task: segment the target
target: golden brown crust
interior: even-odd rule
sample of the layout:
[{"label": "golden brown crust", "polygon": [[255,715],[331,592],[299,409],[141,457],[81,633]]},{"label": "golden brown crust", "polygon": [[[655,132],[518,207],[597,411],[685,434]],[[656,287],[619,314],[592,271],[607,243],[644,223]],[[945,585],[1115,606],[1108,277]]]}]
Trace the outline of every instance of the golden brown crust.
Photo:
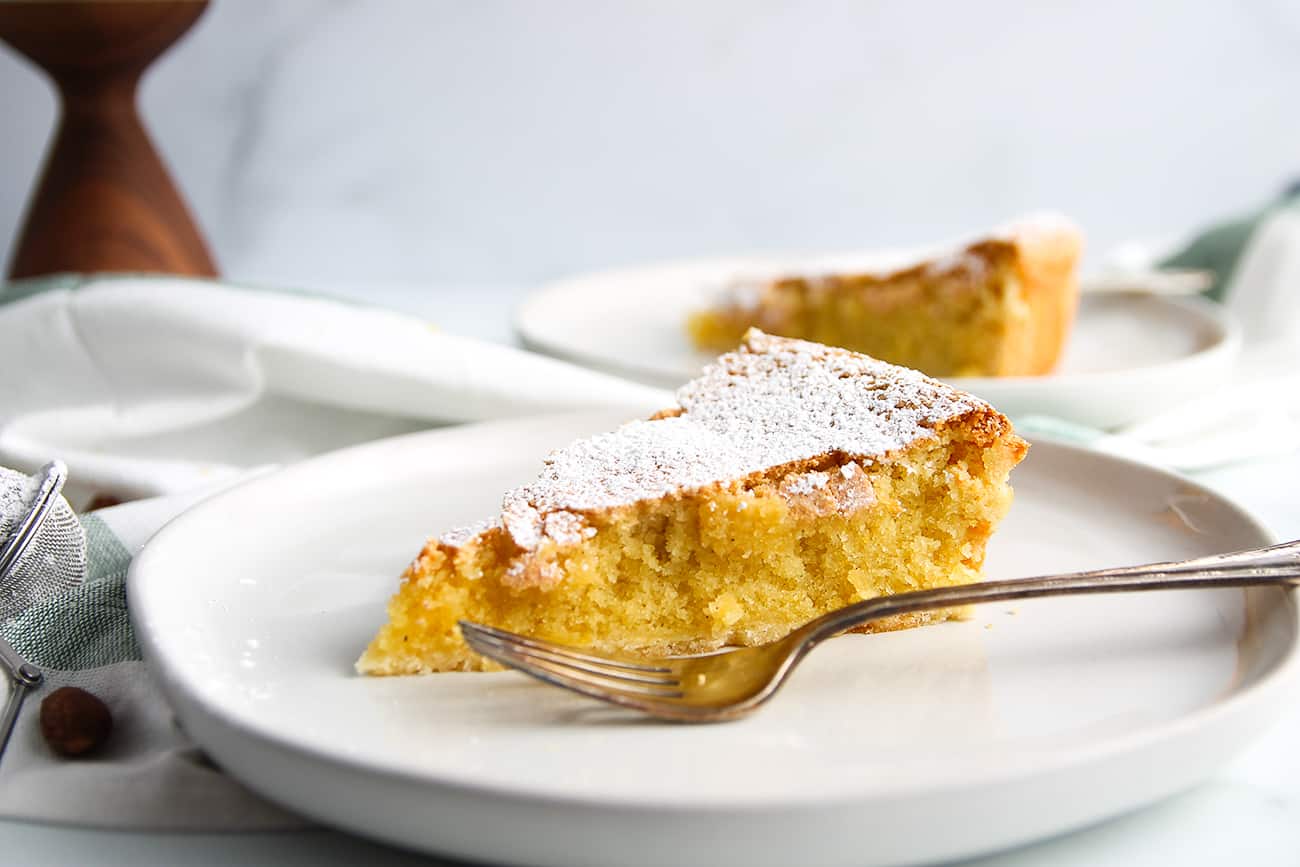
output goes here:
[{"label": "golden brown crust", "polygon": [[1010,434],[1015,441],[1023,443],[1013,432],[1011,422],[1006,416],[990,407],[983,410],[976,410],[938,424],[933,428],[937,434],[944,435],[961,431],[964,439],[981,448],[990,446]]}]

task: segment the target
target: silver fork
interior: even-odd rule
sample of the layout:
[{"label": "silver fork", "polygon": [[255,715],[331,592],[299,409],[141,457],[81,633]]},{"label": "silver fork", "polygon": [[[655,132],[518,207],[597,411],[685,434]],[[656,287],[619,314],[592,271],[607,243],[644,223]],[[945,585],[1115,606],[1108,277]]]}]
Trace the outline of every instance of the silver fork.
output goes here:
[{"label": "silver fork", "polygon": [[753,712],[777,692],[801,660],[821,642],[848,629],[890,616],[979,603],[1064,595],[1267,585],[1290,587],[1300,585],[1300,540],[1273,546],[1188,560],[923,590],[866,600],[820,616],[775,642],[756,647],[729,649],[706,655],[652,659],[613,655],[568,647],[476,623],[459,621],[463,636],[474,652],[548,683],[661,718],[687,722],[712,722],[736,719]]}]

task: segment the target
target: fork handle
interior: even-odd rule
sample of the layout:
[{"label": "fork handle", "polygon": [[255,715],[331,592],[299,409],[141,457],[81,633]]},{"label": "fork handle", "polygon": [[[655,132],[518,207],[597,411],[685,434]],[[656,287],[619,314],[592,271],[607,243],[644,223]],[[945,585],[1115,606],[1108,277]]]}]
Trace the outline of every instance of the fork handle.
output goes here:
[{"label": "fork handle", "polygon": [[1238,587],[1263,585],[1300,586],[1300,540],[1267,547],[1182,561],[953,586],[915,591],[870,599],[839,609],[810,622],[800,629],[806,650],[825,639],[857,626],[890,616],[979,603],[1053,596],[1217,587]]}]

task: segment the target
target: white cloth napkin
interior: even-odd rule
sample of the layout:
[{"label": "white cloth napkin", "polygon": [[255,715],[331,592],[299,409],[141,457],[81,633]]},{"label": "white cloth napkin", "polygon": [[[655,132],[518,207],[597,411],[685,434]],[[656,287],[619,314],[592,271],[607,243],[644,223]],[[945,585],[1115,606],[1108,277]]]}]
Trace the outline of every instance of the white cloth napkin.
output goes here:
[{"label": "white cloth napkin", "polygon": [[40,291],[0,307],[0,441],[0,463],[29,473],[54,454],[69,464],[73,504],[79,493],[106,493],[125,499],[185,490],[233,476],[254,467],[280,464],[348,445],[431,426],[578,408],[625,405],[636,410],[669,405],[663,392],[519,350],[437,331],[436,325],[390,311],[314,297],[245,289],[213,282],[172,278],[105,277]]}]

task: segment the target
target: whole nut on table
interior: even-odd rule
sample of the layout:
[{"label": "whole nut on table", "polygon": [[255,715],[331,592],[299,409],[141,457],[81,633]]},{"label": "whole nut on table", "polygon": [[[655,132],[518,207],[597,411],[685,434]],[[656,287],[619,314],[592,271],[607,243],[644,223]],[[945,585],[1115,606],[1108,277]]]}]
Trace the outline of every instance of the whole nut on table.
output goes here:
[{"label": "whole nut on table", "polygon": [[39,721],[42,735],[51,749],[64,756],[77,757],[91,753],[100,747],[110,736],[113,726],[112,713],[103,701],[91,693],[77,687],[65,686],[54,691],[41,702]]}]

